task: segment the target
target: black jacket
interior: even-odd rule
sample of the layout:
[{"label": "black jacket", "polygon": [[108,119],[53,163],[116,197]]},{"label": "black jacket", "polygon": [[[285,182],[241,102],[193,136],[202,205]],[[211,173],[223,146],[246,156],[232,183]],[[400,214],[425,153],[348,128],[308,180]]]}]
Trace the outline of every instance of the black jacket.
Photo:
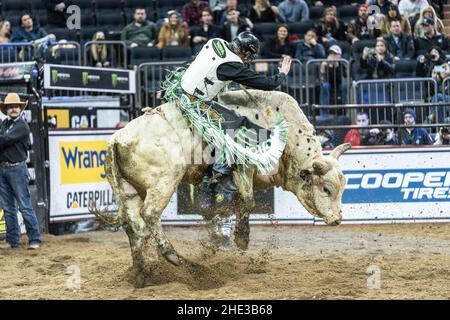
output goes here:
[{"label": "black jacket", "polygon": [[411,35],[402,32],[399,37],[399,41],[398,46],[393,35],[391,34],[385,37],[384,38],[388,45],[388,50],[392,55],[401,59],[410,59],[414,57],[414,41]]},{"label": "black jacket", "polygon": [[244,64],[237,62],[229,62],[221,65],[217,68],[217,75],[219,80],[224,81],[233,81],[243,85],[250,87],[254,89],[265,90],[273,90],[280,86],[282,82],[286,79],[286,75],[283,73],[271,76],[267,76],[263,74],[258,73],[248,68]]},{"label": "black jacket", "polygon": [[23,161],[27,159],[27,153],[31,145],[30,140],[30,131],[29,127],[27,123],[23,118],[19,117],[19,118],[15,120],[11,120],[5,119],[0,125],[0,162],[9,162],[14,163]]},{"label": "black jacket", "polygon": [[374,55],[369,55],[366,60],[361,57],[360,64],[361,68],[365,70],[367,74],[367,79],[386,79],[391,78],[394,74],[394,68],[393,57],[389,54],[382,60],[378,62]]},{"label": "black jacket", "polygon": [[437,34],[435,37],[431,38],[425,37],[427,36],[420,37],[415,40],[415,45],[416,53],[419,54],[424,52],[428,52],[433,46],[436,46],[440,48],[444,51],[446,51],[450,49],[450,44],[449,40],[445,35],[441,34]]},{"label": "black jacket", "polygon": [[[224,25],[222,29],[222,34],[221,38],[227,41],[227,42],[231,42],[233,39],[232,40],[231,30],[231,26],[229,22],[227,20]],[[240,18],[239,19],[239,24],[237,34],[238,34],[245,31],[250,31],[250,27],[247,24],[244,19]]]},{"label": "black jacket", "polygon": [[[67,9],[71,4],[72,6],[72,1],[70,0],[48,0],[44,2],[46,2],[47,14],[47,24],[49,25],[61,27],[66,27],[67,20],[68,16],[67,13]],[[63,12],[57,11],[54,10],[55,6],[62,2],[67,6]]]}]

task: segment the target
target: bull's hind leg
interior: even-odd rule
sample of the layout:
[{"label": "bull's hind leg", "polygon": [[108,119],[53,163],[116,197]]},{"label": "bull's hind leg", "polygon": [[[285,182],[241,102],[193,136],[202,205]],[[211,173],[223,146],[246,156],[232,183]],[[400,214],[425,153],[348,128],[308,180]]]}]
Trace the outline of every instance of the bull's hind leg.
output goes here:
[{"label": "bull's hind leg", "polygon": [[239,192],[237,198],[235,207],[236,217],[236,223],[234,233],[235,237],[234,240],[239,249],[246,250],[248,247],[250,230],[249,223],[249,217],[255,206],[255,202],[253,192],[253,177],[256,169],[252,166],[246,167],[239,165],[237,169],[233,173]]},{"label": "bull's hind leg", "polygon": [[123,226],[129,239],[133,264],[133,270],[136,276],[135,281],[136,287],[142,287],[144,284],[144,254],[143,250],[145,226],[146,226],[144,221],[140,215],[140,211],[143,205],[143,201],[142,200],[133,186],[123,180],[121,183],[121,193],[120,198],[119,213],[123,218]]},{"label": "bull's hind leg", "polygon": [[145,222],[150,233],[156,242],[160,253],[164,256],[167,261],[177,266],[180,265],[180,259],[175,250],[162,229],[161,216],[163,211],[168,204],[178,184],[181,180],[182,174],[178,177],[166,177],[150,187],[147,191],[143,206],[140,213]]}]

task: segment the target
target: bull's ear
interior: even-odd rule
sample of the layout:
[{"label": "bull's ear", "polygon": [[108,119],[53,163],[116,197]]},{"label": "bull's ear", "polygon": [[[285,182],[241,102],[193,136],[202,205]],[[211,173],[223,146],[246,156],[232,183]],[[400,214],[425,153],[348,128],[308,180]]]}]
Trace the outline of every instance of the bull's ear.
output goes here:
[{"label": "bull's ear", "polygon": [[327,172],[331,170],[331,166],[329,162],[322,160],[318,160],[313,162],[313,166],[314,174],[321,176],[325,175]]},{"label": "bull's ear", "polygon": [[351,144],[350,143],[346,143],[338,146],[331,152],[330,156],[338,160],[339,158],[343,153],[351,148]]}]

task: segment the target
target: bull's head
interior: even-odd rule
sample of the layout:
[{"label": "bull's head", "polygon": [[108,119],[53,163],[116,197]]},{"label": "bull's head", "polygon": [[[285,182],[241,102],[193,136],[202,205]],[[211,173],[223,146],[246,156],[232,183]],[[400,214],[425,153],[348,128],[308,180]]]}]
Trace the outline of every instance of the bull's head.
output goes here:
[{"label": "bull's head", "polygon": [[339,225],[342,219],[341,202],[345,184],[345,178],[339,166],[338,161],[340,155],[350,148],[351,144],[342,144],[334,149],[331,153],[329,157],[324,157],[311,161],[307,168],[300,171],[299,176],[301,183],[299,183],[295,194],[304,207],[313,215],[321,218],[329,225]]}]

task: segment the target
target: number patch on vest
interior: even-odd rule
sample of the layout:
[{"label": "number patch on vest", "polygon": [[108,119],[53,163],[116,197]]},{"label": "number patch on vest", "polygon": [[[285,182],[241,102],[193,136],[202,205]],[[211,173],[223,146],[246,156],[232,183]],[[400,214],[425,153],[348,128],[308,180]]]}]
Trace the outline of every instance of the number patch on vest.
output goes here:
[{"label": "number patch on vest", "polygon": [[220,58],[224,58],[226,57],[226,53],[224,45],[218,40],[213,40],[212,42],[212,46],[214,51]]}]

